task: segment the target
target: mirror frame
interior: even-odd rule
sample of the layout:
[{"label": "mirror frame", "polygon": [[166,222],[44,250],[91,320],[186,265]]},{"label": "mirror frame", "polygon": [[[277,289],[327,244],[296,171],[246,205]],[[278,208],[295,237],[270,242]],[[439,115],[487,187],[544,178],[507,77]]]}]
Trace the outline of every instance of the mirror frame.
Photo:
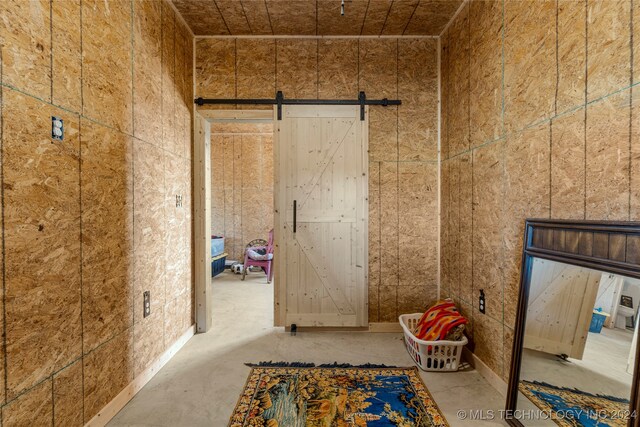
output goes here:
[{"label": "mirror frame", "polygon": [[[569,220],[537,219],[526,219],[525,224],[519,294],[511,362],[505,411],[505,419],[510,426],[525,427],[519,420],[509,416],[516,410],[523,344],[533,259],[540,258],[640,279],[640,222]],[[630,398],[630,411],[636,415],[628,420],[628,426],[640,427],[640,402],[638,390],[638,376],[640,372],[640,344],[636,349],[636,356]]]}]

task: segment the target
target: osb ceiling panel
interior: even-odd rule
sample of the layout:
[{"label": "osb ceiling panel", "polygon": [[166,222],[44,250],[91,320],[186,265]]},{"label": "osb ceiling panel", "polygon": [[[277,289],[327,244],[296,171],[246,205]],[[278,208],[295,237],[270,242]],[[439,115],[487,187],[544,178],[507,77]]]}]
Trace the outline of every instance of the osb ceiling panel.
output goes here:
[{"label": "osb ceiling panel", "polygon": [[294,36],[307,35],[340,36],[381,35],[397,36],[402,35],[439,35],[458,9],[463,0],[345,0],[345,16],[340,16],[341,0],[172,0],[178,10],[196,35],[210,35],[214,36],[229,35],[290,35]]}]

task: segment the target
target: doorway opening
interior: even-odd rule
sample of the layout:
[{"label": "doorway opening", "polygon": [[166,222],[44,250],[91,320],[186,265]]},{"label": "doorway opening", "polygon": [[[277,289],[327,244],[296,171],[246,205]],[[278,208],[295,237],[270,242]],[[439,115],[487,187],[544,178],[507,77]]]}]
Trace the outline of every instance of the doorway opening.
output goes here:
[{"label": "doorway opening", "polygon": [[[267,324],[273,324],[273,267],[274,189],[273,134],[273,119],[269,118],[239,119],[215,118],[210,121],[211,148],[210,152],[211,172],[211,183],[212,285],[214,298],[229,301],[228,308],[237,304],[249,306],[272,319]],[[215,313],[219,316],[234,316],[234,313]]]}]

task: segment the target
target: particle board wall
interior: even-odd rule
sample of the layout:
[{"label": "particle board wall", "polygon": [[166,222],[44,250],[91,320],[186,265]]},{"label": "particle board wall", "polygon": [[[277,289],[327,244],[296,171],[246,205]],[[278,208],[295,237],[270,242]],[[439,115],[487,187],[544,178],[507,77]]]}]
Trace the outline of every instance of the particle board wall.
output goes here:
[{"label": "particle board wall", "polygon": [[[196,95],[203,97],[273,97],[278,89],[288,98],[356,98],[359,90],[365,90],[368,98],[400,98],[404,103],[398,107],[370,107],[369,162],[369,321],[374,322],[396,322],[398,314],[420,311],[437,296],[438,152],[437,115],[438,97],[437,38],[389,38],[383,39],[349,38],[266,39],[200,38],[196,40]],[[246,67],[241,64],[259,63],[260,67]]]},{"label": "particle board wall", "polygon": [[[471,320],[470,330],[475,342],[475,353],[493,370],[506,379],[508,375],[518,294],[524,220],[528,217],[611,220],[640,220],[640,201],[637,188],[640,183],[640,111],[637,88],[638,74],[632,64],[632,49],[637,52],[640,40],[630,34],[632,19],[638,23],[640,7],[629,0],[612,1],[590,0],[529,1],[503,0],[475,1],[471,0],[441,37],[441,70],[444,99],[442,113],[442,169],[441,285],[443,294],[452,296]],[[485,315],[477,311],[479,290],[483,288],[487,299]]]},{"label": "particle board wall", "polygon": [[227,260],[243,261],[245,245],[256,238],[268,239],[268,232],[274,228],[274,208],[273,143],[273,125],[269,123],[212,123],[211,129],[212,199],[212,234],[225,236],[225,250],[228,254]]},{"label": "particle board wall", "polygon": [[[93,417],[192,324],[191,243],[191,140],[193,61],[193,36],[168,3],[157,1],[94,1],[90,0],[8,1],[0,2],[2,170],[3,311],[0,320],[6,331],[0,352],[2,425],[82,425]],[[65,141],[51,141],[51,115],[64,119]],[[143,319],[142,292],[151,290],[152,315]],[[183,196],[183,207],[176,207],[176,194]]]}]

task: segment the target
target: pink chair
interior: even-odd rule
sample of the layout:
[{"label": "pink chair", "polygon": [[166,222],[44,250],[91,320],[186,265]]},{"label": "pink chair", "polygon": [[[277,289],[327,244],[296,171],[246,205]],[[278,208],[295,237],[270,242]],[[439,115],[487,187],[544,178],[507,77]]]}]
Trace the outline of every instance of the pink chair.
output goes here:
[{"label": "pink chair", "polygon": [[267,242],[262,239],[257,239],[252,241],[246,246],[242,278],[244,280],[249,268],[253,266],[262,268],[265,272],[267,276],[267,283],[271,282],[273,278],[273,270],[272,268],[273,256],[271,255],[271,259],[267,260],[256,260],[249,257],[249,249],[255,250],[266,250],[266,255],[272,254],[273,254],[273,245],[274,233],[273,229],[269,233],[269,240]]}]

